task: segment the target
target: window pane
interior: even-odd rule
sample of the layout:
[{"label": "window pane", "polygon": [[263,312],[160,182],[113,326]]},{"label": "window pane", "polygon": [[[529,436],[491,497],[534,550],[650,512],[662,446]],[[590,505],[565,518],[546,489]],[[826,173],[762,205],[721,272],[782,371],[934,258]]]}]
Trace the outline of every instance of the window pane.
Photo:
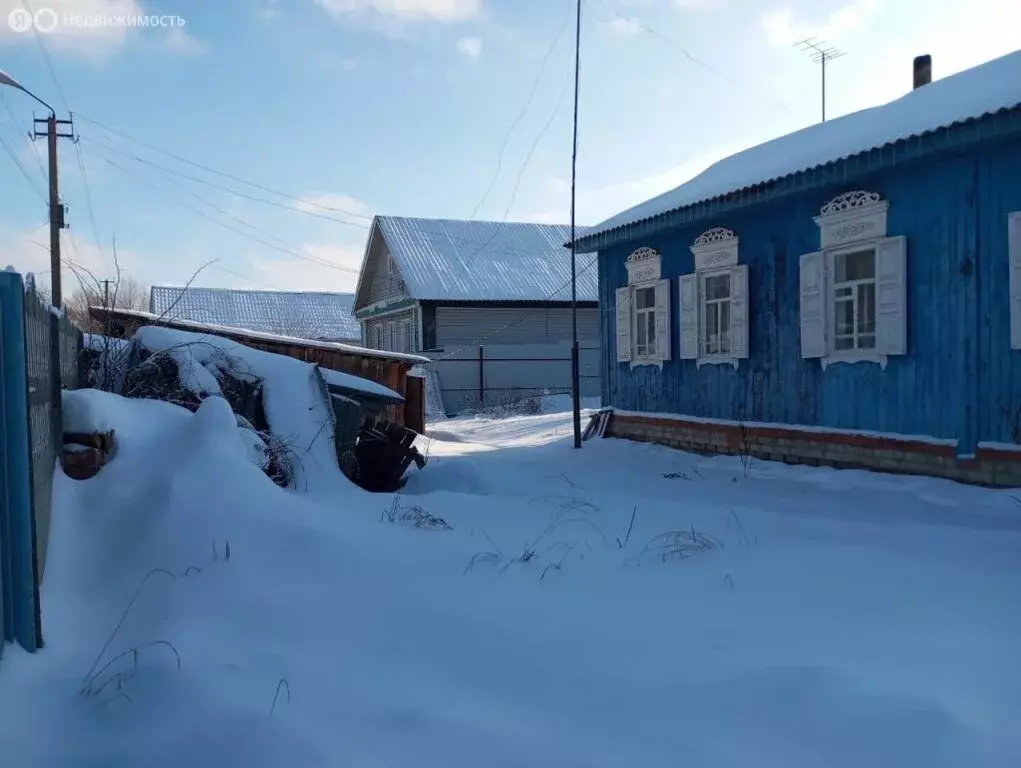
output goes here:
[{"label": "window pane", "polygon": [[705,278],[705,296],[706,300],[713,300],[717,299],[728,298],[730,294],[730,274],[722,274]]},{"label": "window pane", "polygon": [[853,335],[854,329],[854,304],[853,300],[842,299],[835,301],[834,305],[835,313],[835,334],[837,337]]},{"label": "window pane", "polygon": [[868,335],[862,335],[858,337],[858,347],[864,349],[871,349],[875,348],[875,337],[872,333]]},{"label": "window pane", "polygon": [[640,349],[646,346],[648,340],[647,335],[647,326],[645,325],[642,313],[639,313],[637,317],[636,328],[636,344]]},{"label": "window pane", "polygon": [[721,333],[720,334],[720,352],[726,354],[730,352],[730,301],[724,301],[719,304],[721,317],[720,322]]},{"label": "window pane", "polygon": [[656,339],[655,314],[654,312],[649,312],[646,314],[646,318],[648,333],[649,345],[651,349],[655,349]]},{"label": "window pane", "polygon": [[858,310],[857,315],[858,325],[857,332],[860,334],[875,334],[875,283],[868,283],[858,286]]},{"label": "window pane", "polygon": [[655,306],[655,289],[651,287],[649,288],[643,288],[636,291],[636,309],[647,309]]},{"label": "window pane", "polygon": [[705,349],[706,354],[714,354],[716,351],[716,344],[719,333],[719,317],[717,304],[707,304],[705,308],[706,310],[706,326]]},{"label": "window pane", "polygon": [[870,249],[851,253],[837,255],[835,259],[835,282],[842,282],[873,279],[875,274],[875,265],[874,250]]}]

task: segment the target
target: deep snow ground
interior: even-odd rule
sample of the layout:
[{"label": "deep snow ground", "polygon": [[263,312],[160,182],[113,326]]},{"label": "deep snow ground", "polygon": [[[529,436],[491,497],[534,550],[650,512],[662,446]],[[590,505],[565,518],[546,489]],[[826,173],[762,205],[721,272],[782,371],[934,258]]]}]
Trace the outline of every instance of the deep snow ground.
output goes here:
[{"label": "deep snow ground", "polygon": [[[277,489],[245,457],[228,414],[214,400],[194,415],[172,406],[94,395],[121,439],[118,457],[92,481],[58,479],[44,603],[47,649],[33,657],[8,650],[0,675],[0,741],[6,764],[39,766],[667,766],[863,766],[1003,768],[1021,762],[1021,656],[1021,505],[1010,494],[930,480],[702,457],[608,439],[570,448],[570,413],[499,420],[451,420],[436,427],[454,440],[428,440],[429,466],[412,477],[397,506],[442,517],[453,530],[427,530],[380,520],[394,500],[338,486],[331,494],[294,494]],[[713,537],[711,548],[663,562],[656,536],[672,531]],[[99,695],[79,695],[82,682],[144,578],[146,583],[96,668],[127,652],[88,687]]]}]

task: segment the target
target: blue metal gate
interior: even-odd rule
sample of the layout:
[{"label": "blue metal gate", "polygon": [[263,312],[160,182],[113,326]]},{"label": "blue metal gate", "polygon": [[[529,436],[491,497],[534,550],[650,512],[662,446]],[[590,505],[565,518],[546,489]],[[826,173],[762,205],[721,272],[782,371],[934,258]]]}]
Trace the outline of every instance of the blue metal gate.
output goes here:
[{"label": "blue metal gate", "polygon": [[0,609],[0,653],[5,642],[16,642],[31,652],[38,648],[40,636],[38,618],[39,600],[35,538],[35,519],[32,506],[27,371],[24,312],[24,287],[20,274],[0,271]]}]

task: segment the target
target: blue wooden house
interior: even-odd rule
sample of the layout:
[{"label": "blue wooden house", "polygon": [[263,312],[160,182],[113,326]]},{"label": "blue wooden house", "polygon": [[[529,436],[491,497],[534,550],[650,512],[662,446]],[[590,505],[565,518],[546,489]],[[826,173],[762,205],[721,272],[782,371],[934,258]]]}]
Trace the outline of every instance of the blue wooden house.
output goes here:
[{"label": "blue wooden house", "polygon": [[896,101],[801,130],[727,158],[680,187],[608,219],[576,241],[579,252],[598,252],[603,341],[603,400],[612,411],[605,433],[705,452],[745,453],[783,461],[932,474],[997,485],[1021,485],[1021,51],[932,83],[930,58],[915,59],[914,88]]}]

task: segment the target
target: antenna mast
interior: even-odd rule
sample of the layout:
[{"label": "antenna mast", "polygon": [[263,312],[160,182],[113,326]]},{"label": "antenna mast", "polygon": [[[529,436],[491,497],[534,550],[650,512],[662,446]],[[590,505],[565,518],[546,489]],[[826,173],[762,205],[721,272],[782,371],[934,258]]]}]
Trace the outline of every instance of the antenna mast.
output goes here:
[{"label": "antenna mast", "polygon": [[829,45],[824,41],[813,37],[798,42],[794,44],[800,50],[809,54],[813,62],[821,65],[822,82],[822,122],[826,121],[826,65],[828,61],[844,56],[846,52]]}]

